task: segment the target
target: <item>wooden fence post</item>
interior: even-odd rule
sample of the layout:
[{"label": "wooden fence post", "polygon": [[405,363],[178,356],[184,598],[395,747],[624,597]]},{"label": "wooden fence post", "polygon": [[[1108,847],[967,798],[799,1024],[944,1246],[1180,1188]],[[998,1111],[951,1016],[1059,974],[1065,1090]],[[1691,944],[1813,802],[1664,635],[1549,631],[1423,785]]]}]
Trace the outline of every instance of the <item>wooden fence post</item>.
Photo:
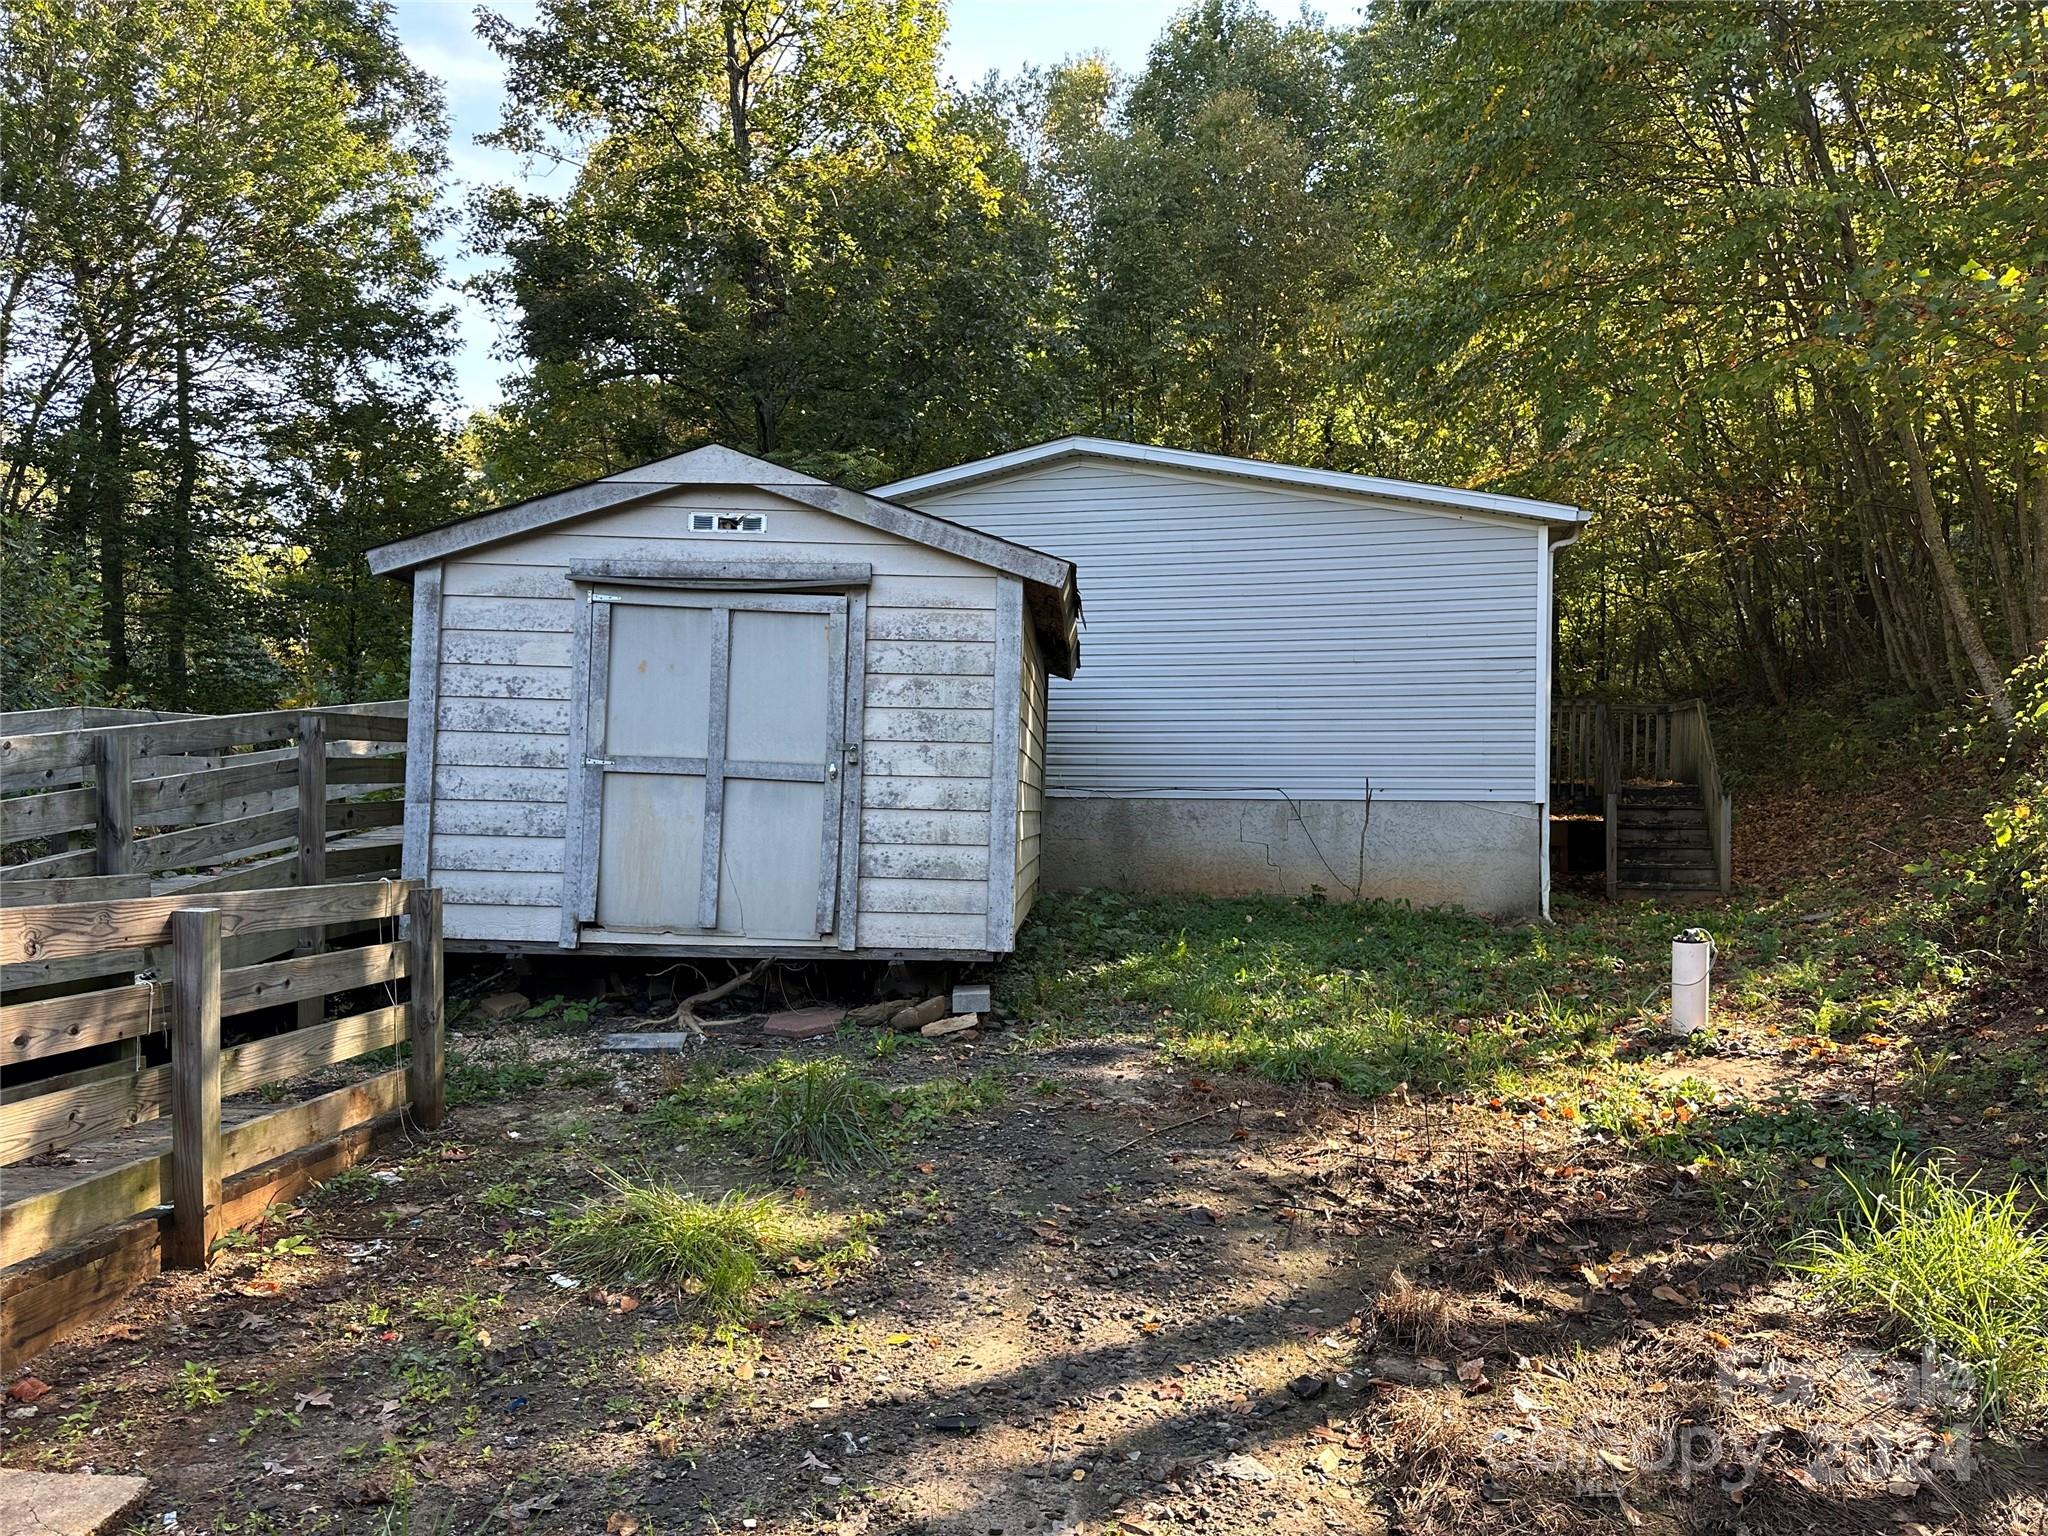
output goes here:
[{"label": "wooden fence post", "polygon": [[445,1110],[444,1068],[445,1064],[444,989],[442,934],[442,891],[419,886],[408,895],[411,1056],[408,1071],[408,1092],[413,1120],[423,1129],[432,1130],[441,1125]]},{"label": "wooden fence post", "polygon": [[[298,719],[296,884],[302,887],[324,884],[326,879],[326,821],[327,787],[326,724],[323,716],[307,712]],[[325,999],[311,996],[298,1002],[297,1026],[303,1028],[320,1025],[325,1015]],[[320,929],[308,929],[295,946],[294,955],[304,956],[321,951]]]},{"label": "wooden fence post", "polygon": [[100,733],[95,742],[95,765],[97,796],[96,872],[101,875],[118,875],[130,873],[134,831],[133,798],[134,739],[125,732]]},{"label": "wooden fence post", "polygon": [[220,1224],[222,1175],[221,1107],[221,912],[214,907],[174,911],[169,922],[172,942],[171,1077],[173,1222],[164,1249],[164,1263],[176,1267],[203,1268]]}]

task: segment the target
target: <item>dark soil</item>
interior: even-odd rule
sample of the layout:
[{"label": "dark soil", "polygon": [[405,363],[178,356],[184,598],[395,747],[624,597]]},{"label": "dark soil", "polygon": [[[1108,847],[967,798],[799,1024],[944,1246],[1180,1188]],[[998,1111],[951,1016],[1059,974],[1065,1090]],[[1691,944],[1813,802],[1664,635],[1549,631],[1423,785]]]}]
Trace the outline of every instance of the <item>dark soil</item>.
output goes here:
[{"label": "dark soil", "polygon": [[[880,1532],[1736,1530],[2048,1530],[2048,1454],[2022,1432],[1955,1429],[1912,1363],[1839,1334],[1789,1280],[1771,1277],[1714,1191],[1557,1118],[1461,1098],[1363,1105],[1332,1092],[1190,1077],[1134,1037],[1039,1048],[1003,1031],[868,1059],[868,1036],[827,1038],[792,1052],[846,1051],[882,1083],[997,1071],[1008,1102],[947,1123],[849,1178],[781,1179],[724,1137],[649,1113],[675,1079],[657,1061],[594,1054],[597,1034],[628,1022],[601,1014],[582,1025],[482,1025],[454,1043],[473,1065],[517,1061],[499,1099],[458,1108],[441,1136],[390,1146],[371,1166],[276,1219],[204,1274],[166,1275],[34,1368],[53,1390],[4,1420],[7,1464],[144,1472],[155,1481],[144,1526],[190,1532]],[[834,1279],[795,1273],[746,1327],[709,1329],[674,1297],[587,1287],[546,1251],[546,1219],[596,1192],[599,1164],[706,1190],[802,1183],[821,1209],[879,1212],[873,1259]],[[725,1029],[742,1052],[770,1054],[765,1036]]]}]

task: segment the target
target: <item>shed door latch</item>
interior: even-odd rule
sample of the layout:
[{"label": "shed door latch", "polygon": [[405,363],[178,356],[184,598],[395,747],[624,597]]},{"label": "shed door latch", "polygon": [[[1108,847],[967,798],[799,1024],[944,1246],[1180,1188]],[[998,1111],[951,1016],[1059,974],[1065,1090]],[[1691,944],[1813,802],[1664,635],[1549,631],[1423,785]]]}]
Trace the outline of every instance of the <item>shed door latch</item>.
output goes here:
[{"label": "shed door latch", "polygon": [[614,766],[613,760],[603,757],[586,756],[583,760],[583,767],[590,768],[605,769]]}]

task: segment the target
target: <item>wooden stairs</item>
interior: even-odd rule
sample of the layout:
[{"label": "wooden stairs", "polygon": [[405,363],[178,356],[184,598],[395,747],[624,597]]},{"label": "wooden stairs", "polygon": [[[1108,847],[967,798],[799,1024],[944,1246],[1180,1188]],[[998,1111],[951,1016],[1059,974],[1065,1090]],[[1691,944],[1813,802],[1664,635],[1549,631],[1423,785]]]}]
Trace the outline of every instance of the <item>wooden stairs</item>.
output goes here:
[{"label": "wooden stairs", "polygon": [[1732,881],[1733,804],[1725,789],[1702,700],[1677,703],[1626,705],[1594,700],[1560,701],[1552,707],[1551,794],[1553,808],[1577,817],[1598,816],[1604,827],[1607,892],[1729,892]]},{"label": "wooden stairs", "polygon": [[1623,784],[1616,794],[1617,888],[1623,891],[1719,890],[1721,882],[1701,793],[1698,785],[1653,785]]}]

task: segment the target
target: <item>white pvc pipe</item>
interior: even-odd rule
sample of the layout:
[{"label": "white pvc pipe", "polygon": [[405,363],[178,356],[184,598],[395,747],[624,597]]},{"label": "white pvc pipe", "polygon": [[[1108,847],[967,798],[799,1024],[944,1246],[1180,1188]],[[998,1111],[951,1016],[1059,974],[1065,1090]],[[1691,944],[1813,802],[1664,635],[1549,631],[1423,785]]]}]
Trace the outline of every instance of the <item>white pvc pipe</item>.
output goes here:
[{"label": "white pvc pipe", "polygon": [[1708,1025],[1710,977],[1715,948],[1711,938],[1701,930],[1693,929],[1674,939],[1672,945],[1671,1030],[1678,1035],[1689,1036]]}]

